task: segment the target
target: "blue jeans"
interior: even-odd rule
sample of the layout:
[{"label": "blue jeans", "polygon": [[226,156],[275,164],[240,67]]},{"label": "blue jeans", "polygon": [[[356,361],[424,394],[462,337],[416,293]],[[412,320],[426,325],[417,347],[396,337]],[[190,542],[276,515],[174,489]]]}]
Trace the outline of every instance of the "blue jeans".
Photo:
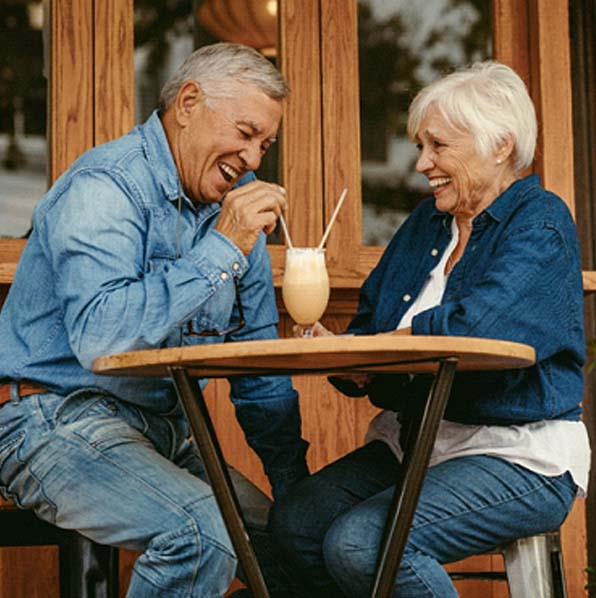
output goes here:
[{"label": "blue jeans", "polygon": [[[39,517],[63,528],[74,529],[97,542],[142,552],[135,564],[127,596],[133,598],[169,597],[222,597],[236,574],[236,557],[195,446],[188,439],[188,427],[180,413],[156,414],[117,400],[106,393],[88,390],[75,392],[66,398],[54,394],[32,395],[4,405],[0,410],[0,492],[24,508],[34,509]],[[231,471],[248,527],[259,551],[266,543],[266,526],[270,500],[237,472]]]},{"label": "blue jeans", "polygon": [[[557,477],[546,477],[500,459],[486,456],[470,456],[451,460],[429,468],[392,595],[402,598],[455,597],[457,593],[448,575],[441,565],[484,552],[501,543],[557,528],[569,512],[577,489],[568,473]],[[343,596],[362,598],[370,595],[374,577],[377,555],[393,493],[393,483],[400,464],[384,443],[376,441],[351,453],[297,484],[271,511],[270,530],[288,571],[292,571],[302,589],[302,595],[309,598]]]}]

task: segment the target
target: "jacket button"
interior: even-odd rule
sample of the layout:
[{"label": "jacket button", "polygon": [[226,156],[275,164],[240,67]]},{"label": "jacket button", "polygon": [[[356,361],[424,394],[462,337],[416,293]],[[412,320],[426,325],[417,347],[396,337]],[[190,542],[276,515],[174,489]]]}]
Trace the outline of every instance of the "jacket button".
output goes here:
[{"label": "jacket button", "polygon": [[221,272],[220,276],[221,280],[225,281],[228,280],[229,276],[227,272],[223,271],[225,272]]},{"label": "jacket button", "polygon": [[234,264],[233,262],[232,269],[236,272],[238,272],[240,268],[240,266],[236,261]]},{"label": "jacket button", "polygon": [[409,302],[411,299],[411,295],[407,294],[405,294],[402,299],[403,299],[404,302]]},{"label": "jacket button", "polygon": [[439,252],[438,253],[438,249],[434,248],[430,252],[433,257],[437,256]]}]

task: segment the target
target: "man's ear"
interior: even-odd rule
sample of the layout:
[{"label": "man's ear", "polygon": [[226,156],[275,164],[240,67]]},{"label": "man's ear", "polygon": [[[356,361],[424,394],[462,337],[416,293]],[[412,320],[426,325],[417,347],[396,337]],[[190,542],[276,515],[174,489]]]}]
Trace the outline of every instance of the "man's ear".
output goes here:
[{"label": "man's ear", "polygon": [[195,81],[191,80],[187,80],[180,87],[176,97],[175,104],[176,119],[181,126],[186,126],[188,123],[192,112],[202,104],[203,100],[203,94],[199,84]]}]

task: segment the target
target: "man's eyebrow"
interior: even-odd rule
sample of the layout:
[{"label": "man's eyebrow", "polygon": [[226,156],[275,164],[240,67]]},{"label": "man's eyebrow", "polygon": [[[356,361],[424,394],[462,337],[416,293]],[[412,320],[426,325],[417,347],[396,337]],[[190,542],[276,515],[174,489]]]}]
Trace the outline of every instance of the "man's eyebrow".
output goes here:
[{"label": "man's eyebrow", "polygon": [[240,119],[237,124],[243,124],[248,126],[252,129],[255,134],[261,134],[262,130],[260,126],[255,122],[251,120],[241,119]]},{"label": "man's eyebrow", "polygon": [[[250,120],[240,119],[237,124],[239,125],[243,124],[249,126],[252,130],[254,134],[258,135],[262,133],[261,127],[255,122]],[[277,136],[275,135],[267,139],[268,143],[273,143],[277,142]]]}]

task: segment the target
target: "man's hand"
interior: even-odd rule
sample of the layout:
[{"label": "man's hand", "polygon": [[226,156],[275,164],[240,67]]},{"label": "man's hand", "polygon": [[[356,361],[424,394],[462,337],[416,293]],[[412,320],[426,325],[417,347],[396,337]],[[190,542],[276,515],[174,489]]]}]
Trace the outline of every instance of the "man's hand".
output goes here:
[{"label": "man's hand", "polygon": [[263,230],[267,235],[274,230],[278,216],[288,207],[284,188],[275,184],[255,181],[228,192],[226,196],[214,229],[227,237],[241,250],[244,255],[248,255],[256,243],[259,233]]}]

